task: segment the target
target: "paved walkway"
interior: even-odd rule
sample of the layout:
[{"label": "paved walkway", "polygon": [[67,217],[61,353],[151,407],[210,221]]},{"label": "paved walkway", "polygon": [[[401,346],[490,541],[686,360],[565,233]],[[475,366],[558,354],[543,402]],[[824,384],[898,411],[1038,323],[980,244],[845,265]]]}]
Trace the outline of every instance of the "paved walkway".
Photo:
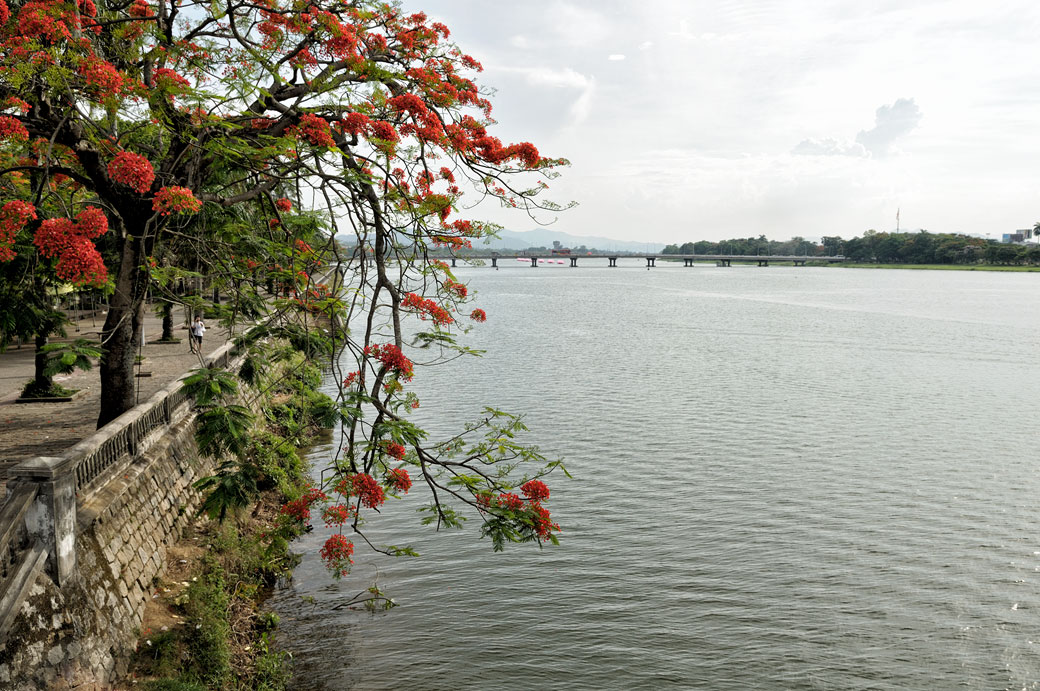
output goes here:
[{"label": "paved walkway", "polygon": [[[0,355],[0,483],[6,481],[6,469],[27,457],[57,455],[94,432],[99,411],[100,391],[99,371],[96,366],[89,371],[55,377],[56,381],[67,388],[85,390],[84,394],[69,403],[15,403],[22,389],[34,372],[34,348],[31,343],[20,346],[12,345]],[[161,337],[161,321],[148,308],[145,323],[145,343],[141,352],[144,358],[140,370],[151,375],[138,377],[138,401],[145,402],[156,392],[191,369],[200,366],[199,356],[190,353],[187,326],[175,321],[174,335],[182,341],[177,344],[155,344],[151,342]],[[52,341],[88,338],[97,340],[105,316],[99,312],[94,319],[88,314],[67,328],[69,338]],[[207,355],[227,341],[227,332],[214,324],[208,324],[203,349]],[[183,320],[182,316],[175,312],[175,320]]]}]

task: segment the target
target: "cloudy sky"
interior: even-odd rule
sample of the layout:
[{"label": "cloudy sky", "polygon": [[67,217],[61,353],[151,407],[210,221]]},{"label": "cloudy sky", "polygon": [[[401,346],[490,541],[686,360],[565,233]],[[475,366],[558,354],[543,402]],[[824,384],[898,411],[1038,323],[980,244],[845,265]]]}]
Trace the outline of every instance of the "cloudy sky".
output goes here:
[{"label": "cloudy sky", "polygon": [[[773,238],[861,235],[866,229],[893,230],[899,209],[902,228],[998,236],[1040,220],[1040,3],[969,0],[794,0],[530,0],[522,3],[475,0],[404,0],[406,10],[421,10],[449,25],[459,46],[485,64],[480,83],[498,89],[493,101],[501,139],[533,141],[545,155],[566,157],[573,162],[553,188],[556,197],[580,204],[560,217],[554,227],[574,234],[666,242],[764,235]],[[504,216],[490,205],[474,215],[502,222],[512,230],[529,230],[538,224],[522,215]]]}]

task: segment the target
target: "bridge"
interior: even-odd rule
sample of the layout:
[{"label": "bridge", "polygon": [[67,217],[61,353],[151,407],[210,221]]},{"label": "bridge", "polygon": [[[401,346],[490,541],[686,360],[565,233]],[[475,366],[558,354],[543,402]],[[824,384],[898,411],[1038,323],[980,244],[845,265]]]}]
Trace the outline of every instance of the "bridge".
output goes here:
[{"label": "bridge", "polygon": [[497,269],[499,259],[518,259],[530,262],[532,268],[538,267],[539,260],[558,262],[563,259],[568,259],[571,267],[577,267],[579,259],[608,259],[608,267],[616,267],[618,257],[639,258],[645,259],[648,269],[655,266],[658,259],[669,260],[682,260],[685,267],[693,267],[696,262],[712,262],[717,266],[730,267],[734,261],[741,263],[755,263],[759,266],[769,266],[769,262],[784,262],[791,263],[795,266],[804,266],[808,262],[842,263],[845,259],[844,255],[826,256],[786,255],[760,255],[656,254],[627,254],[601,253],[578,255],[571,254],[529,253],[504,254],[494,253],[489,256],[474,256],[455,255],[451,256],[451,266],[456,267],[458,260],[469,262],[490,260],[492,267]]}]

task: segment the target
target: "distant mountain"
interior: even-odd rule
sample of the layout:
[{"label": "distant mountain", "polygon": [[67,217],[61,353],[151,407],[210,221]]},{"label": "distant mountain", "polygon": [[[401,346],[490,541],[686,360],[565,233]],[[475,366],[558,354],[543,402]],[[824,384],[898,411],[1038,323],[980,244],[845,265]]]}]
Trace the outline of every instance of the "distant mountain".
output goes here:
[{"label": "distant mountain", "polygon": [[488,247],[495,249],[514,249],[519,250],[535,247],[553,248],[553,241],[558,241],[565,247],[576,249],[583,245],[590,250],[595,249],[607,251],[614,250],[636,252],[660,252],[664,247],[665,243],[653,243],[626,241],[597,236],[581,236],[544,228],[538,228],[528,231],[517,231],[503,230],[499,232],[499,238],[492,239],[486,246],[482,241],[474,244],[475,248]]},{"label": "distant mountain", "polygon": [[[633,252],[659,252],[665,247],[665,243],[650,243],[618,240],[599,236],[581,236],[543,228],[538,228],[528,231],[517,231],[501,230],[498,238],[494,238],[488,245],[482,240],[474,241],[474,249],[522,250],[534,247],[545,247],[551,249],[554,241],[559,241],[563,247],[577,249],[583,245],[589,250]],[[353,246],[356,242],[356,237],[345,234],[335,236],[345,246]]]}]

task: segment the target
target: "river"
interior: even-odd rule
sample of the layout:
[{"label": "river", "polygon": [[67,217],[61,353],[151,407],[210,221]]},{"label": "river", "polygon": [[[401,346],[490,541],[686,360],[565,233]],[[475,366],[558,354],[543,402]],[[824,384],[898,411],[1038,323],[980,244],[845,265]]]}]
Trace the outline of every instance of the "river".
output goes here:
[{"label": "river", "polygon": [[[370,524],[378,541],[415,546],[421,559],[359,556],[352,575],[338,583],[327,577],[316,555],[321,529],[300,540],[305,556],[292,585],[276,594],[272,606],[282,617],[281,642],[295,657],[298,689],[1031,689],[1040,687],[1040,487],[1037,431],[1040,427],[1040,305],[1037,274],[660,265],[649,271],[636,259],[619,266],[459,267],[489,319],[465,338],[488,354],[417,372],[421,420],[447,432],[488,405],[527,413],[530,439],[550,457],[563,457],[574,478],[552,477],[549,507],[563,528],[560,547],[518,545],[496,554],[475,527],[442,534],[417,524],[418,496],[397,502]],[[400,604],[381,614],[333,607],[375,582]],[[317,465],[328,448],[313,453]]]}]

